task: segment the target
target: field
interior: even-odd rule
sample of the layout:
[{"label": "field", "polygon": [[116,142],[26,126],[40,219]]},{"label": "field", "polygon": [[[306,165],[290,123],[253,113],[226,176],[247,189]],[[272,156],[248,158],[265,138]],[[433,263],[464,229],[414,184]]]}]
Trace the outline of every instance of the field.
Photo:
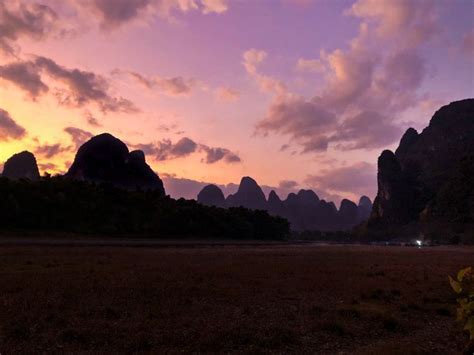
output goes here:
[{"label": "field", "polygon": [[447,275],[474,262],[474,249],[443,247],[421,249],[396,247],[292,245],[198,245],[138,247],[100,246],[62,246],[2,245],[0,249],[0,353],[92,351],[195,352],[356,353],[460,353],[466,340],[454,318],[455,300],[447,281]]}]

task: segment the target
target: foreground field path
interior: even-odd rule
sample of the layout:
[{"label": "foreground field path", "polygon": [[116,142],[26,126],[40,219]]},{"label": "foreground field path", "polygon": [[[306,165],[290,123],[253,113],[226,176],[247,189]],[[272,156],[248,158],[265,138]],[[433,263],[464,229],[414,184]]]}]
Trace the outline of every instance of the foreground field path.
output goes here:
[{"label": "foreground field path", "polygon": [[35,245],[0,245],[0,277],[3,283],[0,298],[0,353],[86,351],[200,352],[345,353],[459,353],[466,339],[454,321],[454,298],[447,282],[447,275],[474,261],[474,249],[444,247],[423,249],[390,247],[293,245],[210,245],[150,246],[146,247]]}]

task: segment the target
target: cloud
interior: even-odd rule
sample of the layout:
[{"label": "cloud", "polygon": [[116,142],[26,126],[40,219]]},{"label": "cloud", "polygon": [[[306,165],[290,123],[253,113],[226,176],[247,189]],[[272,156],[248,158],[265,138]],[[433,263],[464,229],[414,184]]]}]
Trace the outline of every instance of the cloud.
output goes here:
[{"label": "cloud", "polygon": [[91,13],[98,19],[100,26],[103,30],[113,30],[130,23],[141,22],[146,22],[157,17],[165,18],[172,21],[174,20],[174,13],[186,13],[192,11],[198,11],[204,14],[212,14],[210,13],[222,14],[228,10],[228,0],[69,0],[73,5],[84,13],[83,17]]},{"label": "cloud", "polygon": [[243,64],[245,69],[250,76],[253,77],[256,82],[259,86],[261,91],[281,95],[287,92],[287,88],[283,82],[272,77],[272,76],[261,74],[258,70],[259,65],[267,58],[267,54],[265,51],[256,49],[251,49],[243,52]]},{"label": "cloud", "polygon": [[57,21],[57,14],[49,7],[45,5],[37,3],[26,3],[9,0],[2,0],[0,3],[0,51],[7,55],[12,55],[16,53],[15,42],[21,37],[28,37],[37,40],[43,39],[47,35],[52,32],[56,25]]},{"label": "cloud", "polygon": [[374,197],[376,190],[376,169],[375,165],[364,162],[358,162],[351,165],[332,169],[330,170],[323,170],[314,175],[309,175],[304,182],[313,188],[338,194],[345,194],[349,193]]},{"label": "cloud", "polygon": [[370,111],[365,111],[358,114],[345,120],[338,128],[336,132],[330,139],[330,141],[337,142],[343,142],[339,148],[343,150],[362,149],[372,149],[385,147],[398,140],[401,136],[403,132],[399,126],[394,124],[391,117],[382,115],[376,112]]},{"label": "cloud", "polygon": [[258,123],[256,128],[258,132],[266,134],[273,132],[290,135],[293,139],[307,138],[317,136],[327,127],[332,127],[335,123],[336,116],[332,113],[328,111],[321,105],[317,99],[311,100],[306,100],[300,96],[278,96],[271,104],[265,118]]},{"label": "cloud", "polygon": [[307,59],[301,58],[297,60],[296,69],[299,71],[305,71],[319,73],[323,72],[325,69],[325,67],[322,61],[318,59]]},{"label": "cloud", "polygon": [[378,36],[385,39],[395,37],[399,40],[399,45],[406,46],[415,46],[432,38],[440,30],[437,21],[437,14],[435,8],[435,3],[431,0],[419,0],[415,1],[401,0],[388,0],[384,1],[374,0],[359,0],[354,3],[350,9],[346,11],[346,14],[361,18],[365,21],[375,23],[375,31]]},{"label": "cloud", "polygon": [[19,139],[23,138],[26,134],[26,130],[15,122],[11,117],[8,112],[0,108],[0,141],[7,141],[11,139]]},{"label": "cloud", "polygon": [[35,148],[35,154],[49,159],[54,157],[65,152],[71,151],[71,147],[67,146],[64,146],[59,143],[55,143],[57,144],[46,144],[40,145]]},{"label": "cloud", "polygon": [[142,150],[148,155],[152,155],[156,160],[161,161],[185,157],[197,151],[198,147],[198,144],[188,137],[184,137],[175,143],[168,139],[164,139],[156,144],[148,143],[150,144],[141,144],[133,145],[134,148]]},{"label": "cloud", "polygon": [[303,149],[302,153],[319,152],[323,152],[327,151],[329,144],[330,140],[327,136],[323,135],[319,135],[321,136],[316,136],[311,138],[307,140],[302,143],[303,147]]},{"label": "cloud", "polygon": [[240,99],[240,92],[234,89],[226,87],[222,87],[217,89],[216,89],[215,93],[217,98],[223,101],[234,102]]},{"label": "cloud", "polygon": [[329,69],[327,76],[327,85],[323,91],[322,98],[326,105],[340,110],[346,108],[363,95],[371,86],[376,62],[374,56],[366,50],[358,48],[347,52],[338,49],[328,55],[326,59]]},{"label": "cloud", "polygon": [[84,115],[87,122],[90,126],[97,127],[102,127],[102,125],[97,118],[93,116],[91,112],[87,111],[85,111]]},{"label": "cloud", "polygon": [[204,161],[207,164],[212,164],[219,161],[223,160],[227,163],[237,163],[241,162],[241,158],[236,154],[225,148],[217,147],[215,148],[204,145],[200,145],[200,149],[206,153]]},{"label": "cloud", "polygon": [[162,161],[186,157],[194,153],[201,152],[205,153],[205,157],[201,161],[207,164],[213,164],[220,161],[223,161],[227,163],[236,163],[241,161],[240,157],[235,153],[226,148],[218,147],[211,147],[207,145],[197,143],[189,137],[184,137],[174,143],[169,139],[164,139],[156,143],[141,144],[131,145],[136,149],[143,150],[147,155],[151,155],[158,161]]},{"label": "cloud", "polygon": [[68,127],[64,128],[64,130],[71,138],[76,150],[84,143],[94,136],[93,135],[92,133],[79,128],[73,127]]},{"label": "cloud", "polygon": [[115,28],[136,18],[143,14],[148,8],[152,2],[148,0],[93,0],[89,2],[91,7],[100,18],[103,28]]},{"label": "cloud", "polygon": [[9,81],[27,93],[32,99],[36,99],[40,95],[48,92],[49,88],[42,80],[34,63],[30,62],[16,62],[0,66],[0,78],[4,80]]},{"label": "cloud", "polygon": [[243,55],[243,64],[247,72],[248,73],[252,75],[257,74],[257,68],[259,64],[263,62],[266,58],[267,57],[267,53],[265,51],[256,49],[252,49],[245,51]]},{"label": "cloud", "polygon": [[[71,145],[64,145],[60,143],[50,144],[46,143],[37,145],[34,153],[45,158],[50,159],[64,153],[71,152],[75,153],[86,141],[93,137],[93,133],[74,127],[66,127],[63,131],[69,135],[73,144]],[[53,170],[58,170],[54,169],[50,168]]]},{"label": "cloud", "polygon": [[405,49],[392,53],[387,59],[385,65],[385,75],[386,75],[384,84],[390,86],[394,90],[400,90],[415,89],[419,87],[426,73],[425,65],[423,60],[417,51],[412,49]]},{"label": "cloud", "polygon": [[63,84],[65,88],[58,91],[56,95],[60,103],[67,106],[76,107],[82,107],[90,103],[96,104],[104,113],[111,112],[133,113],[139,111],[132,102],[122,97],[115,97],[110,94],[110,83],[103,77],[92,72],[84,71],[77,69],[71,69],[61,66],[51,59],[44,57],[37,57],[35,61],[35,65],[55,80]]},{"label": "cloud", "polygon": [[226,12],[228,9],[228,5],[227,0],[201,0],[202,2],[203,10],[202,10],[204,14],[215,13],[219,14],[222,13]]},{"label": "cloud", "polygon": [[183,96],[189,96],[196,85],[196,80],[191,78],[192,79],[186,79],[180,76],[168,78],[162,78],[158,76],[150,77],[146,77],[136,72],[117,69],[112,72],[114,74],[120,74],[124,73],[128,75],[136,82],[140,84],[146,88],[152,90],[156,90],[164,94],[172,97]]},{"label": "cloud", "polygon": [[320,50],[320,57],[315,59],[299,58],[296,69],[320,71],[324,79],[318,88],[318,96],[307,98],[290,92],[286,86],[277,79],[262,75],[259,71],[261,64],[267,57],[266,52],[253,49],[244,53],[244,65],[247,72],[260,84],[267,78],[274,83],[281,83],[278,89],[265,91],[274,95],[266,114],[256,125],[256,133],[286,135],[302,147],[302,153],[316,152],[324,152],[330,147],[341,150],[382,148],[395,142],[401,133],[399,118],[404,111],[417,106],[424,96],[418,93],[427,74],[425,60],[420,54],[420,47],[439,33],[436,8],[432,1],[358,0],[345,14],[361,19],[358,33],[349,43],[348,48],[338,48],[330,52]]},{"label": "cloud", "polygon": [[111,94],[110,83],[107,79],[100,75],[87,71],[83,71],[79,69],[71,69],[61,66],[51,59],[44,57],[36,57],[35,61],[19,61],[0,66],[0,78],[6,81],[10,82],[24,91],[34,100],[40,96],[51,91],[43,79],[44,74],[63,86],[55,89],[54,95],[60,104],[72,107],[83,107],[89,104],[95,104],[100,108],[103,113],[113,112],[134,113],[139,111],[130,100],[120,97],[116,97]]}]

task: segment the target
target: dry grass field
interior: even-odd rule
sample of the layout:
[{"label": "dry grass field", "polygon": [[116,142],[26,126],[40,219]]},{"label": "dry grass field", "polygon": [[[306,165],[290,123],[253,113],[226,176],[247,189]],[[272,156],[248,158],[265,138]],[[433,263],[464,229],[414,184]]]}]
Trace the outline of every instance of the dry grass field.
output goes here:
[{"label": "dry grass field", "polygon": [[455,300],[447,281],[446,275],[474,262],[474,249],[442,247],[421,249],[396,247],[289,245],[261,246],[201,246],[175,247],[0,246],[0,353],[33,352],[107,351],[176,353],[181,352],[225,353],[239,352],[310,353],[439,353],[460,353],[466,340],[454,320]]}]

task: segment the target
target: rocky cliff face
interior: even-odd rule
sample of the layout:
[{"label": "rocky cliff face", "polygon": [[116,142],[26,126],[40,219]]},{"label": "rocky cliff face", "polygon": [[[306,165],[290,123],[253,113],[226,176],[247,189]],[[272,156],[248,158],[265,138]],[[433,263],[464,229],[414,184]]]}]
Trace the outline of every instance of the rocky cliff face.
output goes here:
[{"label": "rocky cliff face", "polygon": [[22,152],[14,155],[5,162],[2,176],[13,179],[19,179],[23,178],[28,179],[33,181],[38,180],[40,176],[35,156],[31,153],[27,151]]},{"label": "rocky cliff face", "polygon": [[120,187],[128,189],[150,189],[160,192],[164,197],[165,193],[163,185],[161,180],[146,163],[143,151],[135,151],[129,152],[128,148],[123,142],[109,134],[102,134],[92,138],[87,142],[81,146],[77,153],[74,161],[66,175],[70,178],[95,182],[108,182]]},{"label": "rocky cliff face", "polygon": [[[446,193],[447,186],[453,186],[453,181],[463,181],[459,187],[471,191],[465,184],[472,184],[473,178],[465,179],[460,169],[464,161],[464,171],[469,170],[469,165],[473,163],[470,157],[474,156],[474,98],[460,101],[454,102],[439,109],[432,118],[428,127],[419,134],[411,127],[403,136],[395,153],[384,151],[378,159],[378,192],[368,226],[400,226],[420,222],[420,217],[430,215],[438,201],[442,200],[446,209],[450,209],[457,210],[458,206],[471,206],[466,200],[472,198],[468,192],[458,196],[457,201],[446,202]],[[437,212],[438,218],[443,219],[443,213],[438,207]],[[440,198],[442,192],[445,197]],[[450,213],[446,210],[446,216]]]},{"label": "rocky cliff face", "polygon": [[225,197],[221,189],[217,186],[212,184],[204,187],[199,193],[197,197],[197,202],[198,202],[204,205],[211,206],[221,207],[225,207],[226,205]]}]

